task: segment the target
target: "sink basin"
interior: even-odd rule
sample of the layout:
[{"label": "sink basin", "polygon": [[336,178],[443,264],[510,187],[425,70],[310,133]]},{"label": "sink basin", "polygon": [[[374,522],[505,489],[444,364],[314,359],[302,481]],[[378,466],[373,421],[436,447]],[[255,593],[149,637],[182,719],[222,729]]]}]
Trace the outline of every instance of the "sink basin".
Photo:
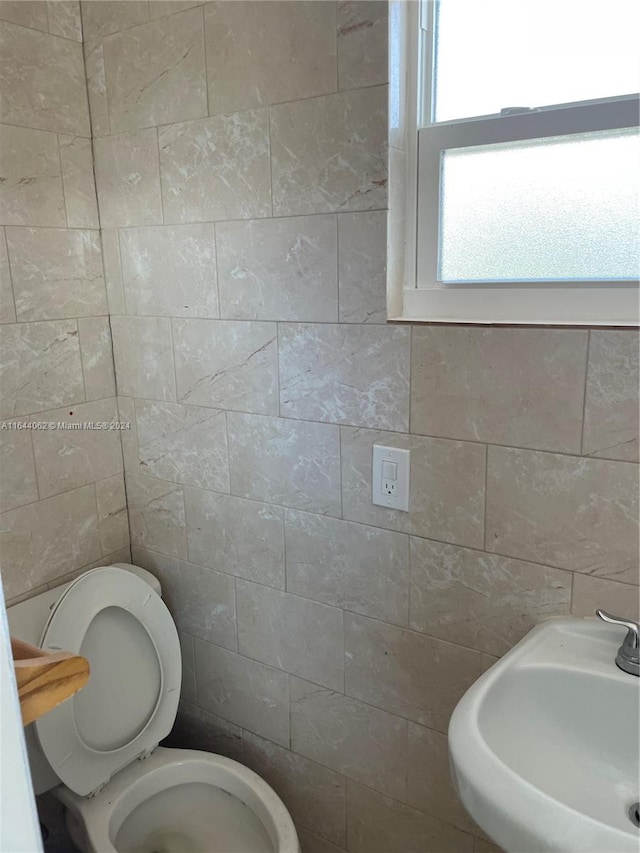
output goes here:
[{"label": "sink basin", "polygon": [[538,626],[471,686],[458,704],[452,716],[448,735],[453,780],[463,805],[478,824],[506,853],[542,853],[547,850],[565,853],[639,853],[640,831],[629,816],[629,809],[640,800],[639,762],[640,679],[619,670],[614,663],[616,652],[627,631],[590,619],[553,619]]}]

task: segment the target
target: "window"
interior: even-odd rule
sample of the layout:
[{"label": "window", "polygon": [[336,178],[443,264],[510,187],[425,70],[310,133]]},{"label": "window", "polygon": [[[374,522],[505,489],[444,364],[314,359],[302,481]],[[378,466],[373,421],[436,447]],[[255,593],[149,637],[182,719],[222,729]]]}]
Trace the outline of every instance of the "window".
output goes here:
[{"label": "window", "polygon": [[638,116],[640,4],[633,0],[560,0],[544,3],[527,0],[428,0],[405,6],[403,24],[398,23],[398,4],[391,4],[391,60],[402,53],[394,44],[405,32],[407,70],[402,93],[392,66],[391,85],[392,124],[404,125],[403,142],[397,129],[391,129],[391,219],[399,216],[393,184],[403,175],[407,181],[404,202],[406,251],[403,264],[389,263],[392,275],[403,284],[402,309],[396,292],[389,305],[401,318],[441,322],[614,325],[638,325],[640,158]]}]

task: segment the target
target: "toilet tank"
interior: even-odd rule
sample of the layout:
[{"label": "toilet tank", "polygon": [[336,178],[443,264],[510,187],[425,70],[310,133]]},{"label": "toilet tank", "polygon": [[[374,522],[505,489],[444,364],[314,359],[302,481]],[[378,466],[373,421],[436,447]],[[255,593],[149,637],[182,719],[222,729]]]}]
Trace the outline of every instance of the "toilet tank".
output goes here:
[{"label": "toilet tank", "polygon": [[[69,582],[41,593],[8,608],[7,613],[10,635],[38,647],[50,612],[70,585]],[[59,784],[60,780],[50,766],[38,742],[34,725],[30,724],[24,730],[34,790],[36,795],[42,794]],[[157,578],[143,568],[125,563],[117,563],[110,566],[133,573],[148,583],[159,596],[162,592],[161,586]]]}]

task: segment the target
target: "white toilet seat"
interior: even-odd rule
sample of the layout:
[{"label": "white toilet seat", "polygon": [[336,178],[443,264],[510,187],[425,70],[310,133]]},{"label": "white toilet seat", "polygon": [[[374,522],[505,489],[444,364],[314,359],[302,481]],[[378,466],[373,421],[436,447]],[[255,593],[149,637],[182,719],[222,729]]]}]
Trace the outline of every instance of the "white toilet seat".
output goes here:
[{"label": "white toilet seat", "polygon": [[108,782],[112,776],[140,755],[150,751],[170,732],[177,712],[181,680],[181,660],[178,636],[172,617],[159,595],[141,578],[116,568],[99,568],[86,573],[72,583],[58,602],[44,629],[41,647],[50,650],[61,649],[88,656],[92,672],[85,689],[34,724],[44,754],[61,781],[74,792],[85,796]]}]

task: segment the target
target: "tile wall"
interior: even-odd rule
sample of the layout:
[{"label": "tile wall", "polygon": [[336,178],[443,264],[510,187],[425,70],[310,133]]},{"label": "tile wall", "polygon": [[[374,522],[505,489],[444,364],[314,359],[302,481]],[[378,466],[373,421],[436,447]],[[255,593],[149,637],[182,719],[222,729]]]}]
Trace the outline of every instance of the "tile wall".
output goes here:
[{"label": "tile wall", "polygon": [[15,429],[16,425],[115,421],[117,417],[115,381],[92,158],[91,132],[83,56],[80,4],[71,0],[0,2],[0,176],[0,553],[5,596],[10,602],[91,565],[129,557],[129,539],[120,437],[117,431]]}]

